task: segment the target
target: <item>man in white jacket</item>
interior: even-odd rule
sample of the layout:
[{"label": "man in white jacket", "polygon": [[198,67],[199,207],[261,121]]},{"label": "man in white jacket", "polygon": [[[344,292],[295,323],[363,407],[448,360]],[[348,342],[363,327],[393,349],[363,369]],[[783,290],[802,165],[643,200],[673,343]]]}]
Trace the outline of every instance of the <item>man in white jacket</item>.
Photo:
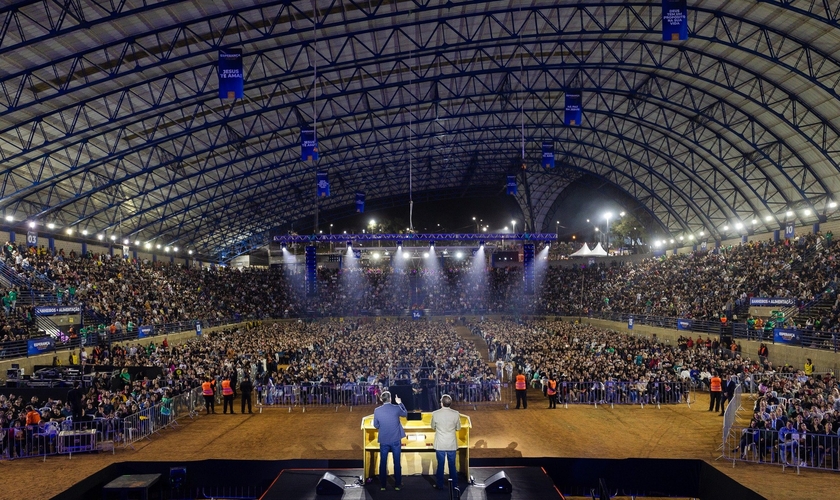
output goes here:
[{"label": "man in white jacket", "polygon": [[436,489],[444,489],[444,461],[449,461],[449,474],[452,481],[453,487],[457,487],[456,453],[458,446],[456,433],[461,427],[459,412],[451,408],[452,397],[445,393],[440,400],[441,408],[432,413],[431,426],[435,431],[434,448],[436,452],[437,465],[436,476]]}]

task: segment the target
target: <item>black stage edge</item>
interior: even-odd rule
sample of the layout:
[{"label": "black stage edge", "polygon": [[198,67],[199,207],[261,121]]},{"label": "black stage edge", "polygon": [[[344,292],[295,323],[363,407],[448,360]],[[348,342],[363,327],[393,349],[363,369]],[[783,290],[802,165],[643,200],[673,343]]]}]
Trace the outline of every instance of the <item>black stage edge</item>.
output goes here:
[{"label": "black stage edge", "polygon": [[[404,476],[402,491],[394,492],[392,476],[386,492],[381,492],[376,481],[362,488],[346,488],[342,496],[317,496],[314,488],[327,470],[338,476],[348,484],[353,484],[363,467],[362,460],[293,460],[281,461],[206,460],[171,462],[127,462],[115,463],[84,479],[64,492],[55,496],[53,500],[102,499],[102,486],[125,474],[162,474],[161,479],[148,496],[164,500],[239,497],[265,500],[368,499],[434,500],[448,498],[448,492],[438,492],[432,488],[434,481],[432,476]],[[602,479],[610,495],[631,496],[696,498],[703,499],[734,498],[749,500],[764,498],[702,461],[696,460],[635,459],[530,458],[511,458],[507,459],[474,459],[470,460],[471,472],[478,483],[500,470],[505,472],[513,486],[511,495],[488,495],[479,487],[466,485],[464,478],[460,479],[464,499],[476,500],[495,497],[504,500],[547,499],[562,498],[560,493],[567,496],[590,496],[593,489],[597,492]],[[186,467],[186,480],[180,488],[170,486],[169,472],[172,467]]]}]

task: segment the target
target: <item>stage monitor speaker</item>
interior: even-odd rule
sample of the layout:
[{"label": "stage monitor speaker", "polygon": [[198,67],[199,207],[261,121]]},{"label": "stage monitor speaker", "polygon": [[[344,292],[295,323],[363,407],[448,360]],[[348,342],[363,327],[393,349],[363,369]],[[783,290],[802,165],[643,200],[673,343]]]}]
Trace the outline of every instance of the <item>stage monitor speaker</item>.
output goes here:
[{"label": "stage monitor speaker", "polygon": [[319,481],[316,487],[316,493],[319,495],[343,495],[345,487],[345,482],[336,476],[328,472],[327,471]]},{"label": "stage monitor speaker", "polygon": [[485,490],[487,494],[499,493],[504,494],[510,494],[512,491],[512,485],[503,471],[500,471],[486,480],[485,485]]}]

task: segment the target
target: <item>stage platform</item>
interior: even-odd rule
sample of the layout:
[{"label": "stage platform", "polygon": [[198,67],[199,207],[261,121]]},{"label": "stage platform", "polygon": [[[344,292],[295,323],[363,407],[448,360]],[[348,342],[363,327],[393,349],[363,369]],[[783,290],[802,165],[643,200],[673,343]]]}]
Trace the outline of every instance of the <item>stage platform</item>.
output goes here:
[{"label": "stage platform", "polygon": [[[449,492],[434,489],[434,477],[414,475],[403,477],[403,484],[400,491],[394,491],[393,477],[390,477],[386,491],[381,491],[377,480],[361,487],[356,483],[363,471],[359,469],[284,469],[260,500],[325,500],[330,498],[346,500],[369,500],[386,499],[417,500],[449,500]],[[522,500],[535,499],[550,500],[562,498],[551,479],[541,467],[507,467],[503,468],[485,467],[471,467],[471,472],[477,484],[484,484],[486,479],[503,470],[513,487],[510,495],[493,495],[489,496],[508,500]],[[316,495],[316,486],[326,471],[347,482],[343,495]],[[488,498],[483,487],[467,485],[461,477],[461,498],[465,500],[483,500]]]}]

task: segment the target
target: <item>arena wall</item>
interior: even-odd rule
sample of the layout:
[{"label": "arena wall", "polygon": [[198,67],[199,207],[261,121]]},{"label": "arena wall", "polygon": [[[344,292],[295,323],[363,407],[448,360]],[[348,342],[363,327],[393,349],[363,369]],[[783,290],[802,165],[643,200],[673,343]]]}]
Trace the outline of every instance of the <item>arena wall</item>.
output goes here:
[{"label": "arena wall", "polygon": [[[817,372],[830,372],[837,373],[840,366],[840,355],[829,351],[777,344],[770,342],[765,342],[768,348],[770,361],[776,366],[790,365],[799,369],[803,367],[807,357],[811,359]],[[679,337],[690,335],[695,338],[699,335],[706,339],[707,336],[698,333],[638,324],[635,324],[633,330],[627,330],[627,323],[596,319],[584,318],[583,322],[598,327],[632,335],[650,338],[655,335],[657,340],[667,344],[676,345]],[[758,352],[761,342],[738,339],[735,341],[741,344],[743,355],[754,359],[758,358]],[[567,321],[577,321],[576,317],[562,318]]]},{"label": "arena wall", "polygon": [[[25,376],[33,374],[33,367],[37,365],[48,365],[52,364],[53,356],[58,356],[63,366],[67,365],[69,349],[63,349],[54,352],[22,358],[9,359],[0,361],[0,377],[5,378],[6,370],[11,368],[11,364],[17,364],[24,369]],[[152,342],[161,343],[165,337],[169,344],[179,344],[184,343],[196,337],[195,329],[183,332],[136,339],[129,342],[118,342],[117,345],[139,344],[145,346]],[[246,322],[234,324],[204,328],[202,333],[208,333],[228,329],[234,329],[244,326]]]}]

